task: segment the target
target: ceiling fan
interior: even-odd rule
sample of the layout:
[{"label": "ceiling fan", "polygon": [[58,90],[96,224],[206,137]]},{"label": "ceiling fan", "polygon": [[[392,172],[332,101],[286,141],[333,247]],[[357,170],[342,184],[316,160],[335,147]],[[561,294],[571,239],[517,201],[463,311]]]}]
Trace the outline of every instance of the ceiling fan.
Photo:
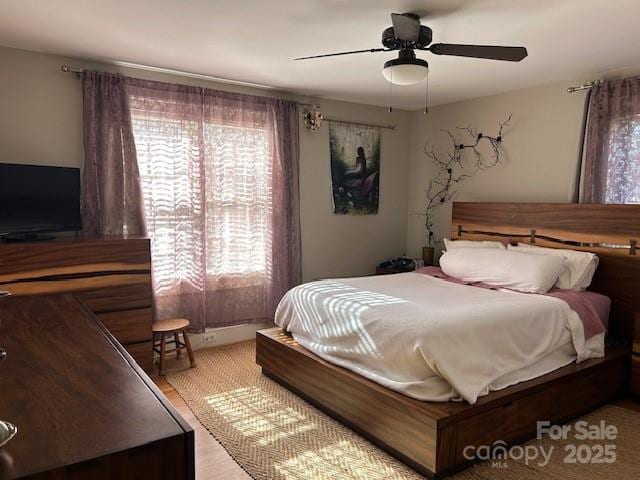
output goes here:
[{"label": "ceiling fan", "polygon": [[391,17],[393,26],[386,28],[382,34],[382,44],[385,48],[376,48],[333,53],[296,58],[295,60],[301,60],[354,54],[393,51],[399,51],[398,58],[390,60],[384,63],[383,74],[386,79],[393,84],[400,85],[408,85],[417,83],[427,78],[428,68],[428,62],[415,56],[415,50],[429,51],[433,54],[518,62],[527,57],[527,51],[525,47],[473,45],[436,43],[432,43],[432,29],[420,24],[420,17],[412,13],[406,13],[400,14],[392,13]]}]

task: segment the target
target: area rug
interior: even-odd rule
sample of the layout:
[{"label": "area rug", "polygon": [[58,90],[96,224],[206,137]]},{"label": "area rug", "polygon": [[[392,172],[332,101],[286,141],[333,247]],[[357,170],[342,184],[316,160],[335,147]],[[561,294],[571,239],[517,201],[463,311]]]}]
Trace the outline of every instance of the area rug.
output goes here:
[{"label": "area rug", "polygon": [[[203,425],[249,475],[258,480],[406,480],[424,478],[344,426],[327,416],[284,388],[261,374],[259,366],[255,364],[255,342],[251,341],[228,346],[196,351],[197,369],[188,369],[177,363],[171,363],[166,379],[182,397]],[[617,480],[635,480],[640,478],[640,413],[613,406],[606,406],[583,418],[589,426],[614,426],[617,430],[614,440],[577,440],[571,434],[564,441],[547,437],[529,442],[522,450],[514,450],[504,457],[480,463],[452,477],[456,480],[524,480],[541,478],[562,480],[611,478]],[[544,464],[544,452],[550,453],[548,463]],[[596,463],[612,460],[612,452],[616,460],[611,463]]]}]

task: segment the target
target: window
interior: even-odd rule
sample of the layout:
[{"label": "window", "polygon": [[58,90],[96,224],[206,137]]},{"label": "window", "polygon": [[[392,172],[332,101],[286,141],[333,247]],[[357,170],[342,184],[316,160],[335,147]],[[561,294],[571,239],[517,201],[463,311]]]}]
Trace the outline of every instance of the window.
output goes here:
[{"label": "window", "polygon": [[295,102],[266,97],[247,95],[192,86],[127,78],[127,96],[144,203],[144,214],[151,245],[155,311],[158,318],[188,318],[194,330],[203,331],[207,327],[263,322],[273,319],[278,302],[287,290],[300,281],[300,248],[298,174],[298,110]]},{"label": "window", "polygon": [[141,114],[137,115],[132,110],[132,121],[144,200],[145,215],[148,228],[152,235],[152,259],[154,267],[154,281],[157,293],[161,295],[170,291],[176,282],[187,281],[194,278],[193,265],[184,258],[173,253],[178,251],[178,243],[182,243],[194,249],[194,254],[200,254],[199,241],[194,234],[197,227],[194,223],[198,220],[194,214],[199,208],[200,196],[197,187],[200,173],[197,164],[198,128],[195,122],[176,121]]},{"label": "window", "polygon": [[604,203],[612,203],[635,204],[640,203],[640,116],[636,115],[630,118],[620,119],[612,125],[609,135],[608,155]]},{"label": "window", "polygon": [[132,121],[144,199],[145,214],[148,228],[151,233],[155,288],[158,295],[170,294],[178,287],[188,286],[197,291],[205,291],[207,278],[228,279],[236,286],[240,277],[244,285],[259,285],[268,273],[268,247],[271,225],[271,190],[272,148],[267,129],[210,122],[196,116],[159,114],[145,107],[145,99],[132,98]]},{"label": "window", "polygon": [[640,76],[622,79],[605,81],[594,86],[590,93],[586,124],[581,183],[580,200],[589,203],[604,203],[619,204],[640,203]]},{"label": "window", "polygon": [[205,123],[204,127],[205,139],[205,171],[212,177],[208,183],[210,190],[206,195],[207,250],[210,254],[207,259],[207,272],[214,275],[235,274],[265,274],[267,267],[267,248],[271,202],[271,148],[267,132],[262,129],[246,128]]}]

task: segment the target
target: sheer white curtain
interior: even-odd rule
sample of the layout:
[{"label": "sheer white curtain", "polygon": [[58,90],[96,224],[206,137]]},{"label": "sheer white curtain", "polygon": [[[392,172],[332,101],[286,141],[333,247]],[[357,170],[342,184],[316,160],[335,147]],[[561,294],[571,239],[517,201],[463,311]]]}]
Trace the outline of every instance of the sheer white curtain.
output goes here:
[{"label": "sheer white curtain", "polygon": [[160,318],[186,316],[198,331],[207,327],[271,320],[277,303],[286,290],[300,281],[297,149],[297,117],[295,105],[281,100],[228,93],[188,86],[131,80],[128,87],[132,121],[143,192],[147,228],[151,237],[154,284],[157,314]]}]

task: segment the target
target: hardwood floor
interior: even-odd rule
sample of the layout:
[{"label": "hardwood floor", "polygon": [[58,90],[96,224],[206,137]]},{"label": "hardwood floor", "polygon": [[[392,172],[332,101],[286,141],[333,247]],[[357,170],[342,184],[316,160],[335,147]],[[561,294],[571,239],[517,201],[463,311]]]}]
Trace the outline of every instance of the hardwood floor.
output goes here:
[{"label": "hardwood floor", "polygon": [[186,421],[191,425],[195,432],[195,454],[196,480],[222,479],[227,480],[251,480],[250,476],[238,465],[215,439],[200,423],[184,401],[173,387],[162,377],[154,376],[153,380],[164,394],[176,408]]},{"label": "hardwood floor", "polygon": [[[250,476],[238,465],[206,429],[201,425],[187,405],[177,392],[164,378],[156,376],[152,379],[195,431],[195,444],[196,456],[195,463],[197,480],[221,479],[228,480],[251,480]],[[612,403],[620,407],[640,412],[640,401],[625,397]]]}]

